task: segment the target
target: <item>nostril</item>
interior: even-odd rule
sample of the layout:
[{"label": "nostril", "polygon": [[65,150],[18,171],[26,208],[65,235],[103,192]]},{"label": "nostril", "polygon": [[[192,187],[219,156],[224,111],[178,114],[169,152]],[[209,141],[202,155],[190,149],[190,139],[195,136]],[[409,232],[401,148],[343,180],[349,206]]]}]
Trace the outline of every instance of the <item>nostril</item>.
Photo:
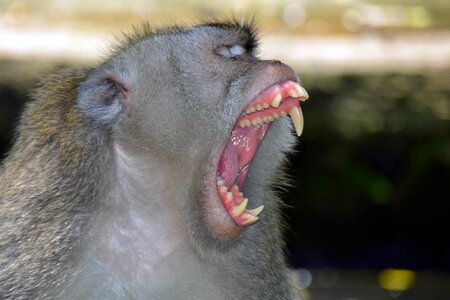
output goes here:
[{"label": "nostril", "polygon": [[272,60],[271,63],[275,65],[280,65],[283,63],[279,60]]}]

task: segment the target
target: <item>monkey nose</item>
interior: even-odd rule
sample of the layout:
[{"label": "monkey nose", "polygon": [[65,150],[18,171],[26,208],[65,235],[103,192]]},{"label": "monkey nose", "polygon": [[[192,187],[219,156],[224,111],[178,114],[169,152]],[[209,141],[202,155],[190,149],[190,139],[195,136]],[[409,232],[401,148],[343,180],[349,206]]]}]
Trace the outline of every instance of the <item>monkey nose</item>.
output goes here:
[{"label": "monkey nose", "polygon": [[271,64],[276,65],[280,65],[283,63],[279,60],[271,60]]}]

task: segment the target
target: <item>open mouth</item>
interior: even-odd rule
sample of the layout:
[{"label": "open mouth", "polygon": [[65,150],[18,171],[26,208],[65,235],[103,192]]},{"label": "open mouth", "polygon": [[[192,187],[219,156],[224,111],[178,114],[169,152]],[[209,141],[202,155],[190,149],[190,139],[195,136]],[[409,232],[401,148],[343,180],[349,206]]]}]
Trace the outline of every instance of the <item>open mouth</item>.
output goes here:
[{"label": "open mouth", "polygon": [[300,136],[303,129],[303,117],[300,103],[308,99],[308,94],[304,88],[294,81],[286,81],[279,84],[273,85],[258,96],[247,106],[238,118],[236,124],[224,149],[220,158],[217,170],[217,188],[219,197],[224,207],[235,223],[242,226],[246,226],[252,224],[258,220],[258,216],[262,211],[265,206],[260,206],[251,210],[247,208],[248,200],[242,193],[249,170],[253,159],[272,122],[281,117],[289,115],[293,122],[297,135]]}]

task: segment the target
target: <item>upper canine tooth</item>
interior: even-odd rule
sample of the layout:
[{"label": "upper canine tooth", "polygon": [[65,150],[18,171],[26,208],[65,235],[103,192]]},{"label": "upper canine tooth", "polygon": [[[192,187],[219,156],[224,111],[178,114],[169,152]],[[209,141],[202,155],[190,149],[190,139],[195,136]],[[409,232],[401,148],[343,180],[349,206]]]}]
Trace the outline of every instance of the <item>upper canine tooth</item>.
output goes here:
[{"label": "upper canine tooth", "polygon": [[299,93],[295,90],[294,89],[290,89],[288,93],[290,97],[297,98],[299,97]]},{"label": "upper canine tooth", "polygon": [[300,136],[302,133],[304,125],[304,121],[302,111],[300,107],[301,106],[294,106],[289,112],[289,114],[293,122],[297,135],[298,136]]},{"label": "upper canine tooth", "polygon": [[301,101],[306,101],[309,97],[309,96],[306,90],[300,85],[296,83],[294,86],[298,94],[297,98],[298,97],[301,98]]},{"label": "upper canine tooth", "polygon": [[273,99],[271,103],[271,106],[275,108],[279,107],[279,105],[282,99],[282,95],[278,92],[277,93]]}]

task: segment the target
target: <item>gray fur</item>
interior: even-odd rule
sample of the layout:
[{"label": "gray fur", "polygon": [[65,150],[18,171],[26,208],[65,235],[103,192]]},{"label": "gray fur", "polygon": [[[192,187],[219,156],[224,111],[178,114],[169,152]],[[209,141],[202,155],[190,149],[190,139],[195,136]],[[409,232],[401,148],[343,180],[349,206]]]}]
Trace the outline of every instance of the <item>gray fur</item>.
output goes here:
[{"label": "gray fur", "polygon": [[105,62],[94,68],[63,71],[49,78],[35,91],[22,116],[14,146],[0,171],[0,299],[298,299],[284,261],[281,227],[280,204],[270,187],[279,183],[280,166],[294,143],[289,120],[282,119],[274,123],[255,158],[244,191],[252,208],[264,203],[266,208],[258,222],[244,229],[236,239],[220,239],[205,219],[204,201],[215,187],[215,178],[209,173],[215,162],[212,158],[227,139],[246,99],[284,78],[267,62],[261,61],[250,55],[238,60],[225,59],[214,51],[220,47],[242,43],[242,37],[252,35],[246,23],[230,22],[150,32],[146,30],[129,38]]}]

